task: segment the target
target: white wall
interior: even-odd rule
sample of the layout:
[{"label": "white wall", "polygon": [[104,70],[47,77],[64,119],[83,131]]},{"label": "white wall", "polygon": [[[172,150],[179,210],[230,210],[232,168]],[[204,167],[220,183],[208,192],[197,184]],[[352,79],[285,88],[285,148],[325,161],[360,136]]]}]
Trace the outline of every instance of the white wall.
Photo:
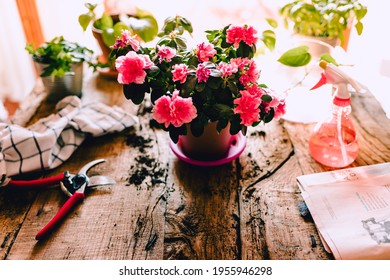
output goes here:
[{"label": "white wall", "polygon": [[[179,14],[188,18],[194,25],[194,40],[198,41],[204,39],[204,30],[218,28],[230,23],[239,24],[246,23],[254,25],[257,29],[262,30],[268,27],[264,18],[269,17],[278,17],[277,8],[284,4],[288,0],[247,0],[243,1],[231,0],[167,0],[163,1],[153,0],[107,0],[112,2],[116,2],[130,6],[134,5],[153,12],[160,25],[166,17]],[[390,68],[390,47],[387,29],[389,19],[388,14],[390,6],[390,1],[374,1],[362,0],[368,7],[368,14],[363,21],[365,26],[363,36],[357,36],[355,31],[352,32],[348,53],[359,70],[358,76],[373,89],[373,93],[390,106],[389,89],[390,84],[385,84],[390,77],[390,70],[384,70],[386,65]],[[58,35],[63,35],[66,39],[76,41],[98,52],[99,49],[89,29],[84,33],[78,23],[78,15],[87,11],[83,4],[89,0],[36,0],[46,41]],[[0,91],[12,91],[14,96],[22,96],[26,91],[26,87],[30,87],[32,69],[29,63],[26,63],[26,55],[24,49],[25,42],[20,24],[14,22],[12,31],[4,24],[0,24],[2,38],[10,38],[15,35],[14,41],[15,47],[10,48],[4,45],[10,40],[1,40],[0,44],[1,50],[0,74]],[[14,1],[0,0],[0,21],[7,20],[15,10]],[[8,85],[3,77],[5,72],[18,76],[18,85]],[[89,2],[102,4],[103,0],[90,0]],[[380,79],[380,83],[374,82]]]},{"label": "white wall", "polygon": [[35,82],[35,76],[32,63],[28,54],[24,49],[26,44],[26,42],[18,13],[15,1],[4,0],[0,0],[0,33],[2,38],[0,41],[0,101],[4,99],[6,96],[13,101],[18,101],[22,99],[30,92]]}]

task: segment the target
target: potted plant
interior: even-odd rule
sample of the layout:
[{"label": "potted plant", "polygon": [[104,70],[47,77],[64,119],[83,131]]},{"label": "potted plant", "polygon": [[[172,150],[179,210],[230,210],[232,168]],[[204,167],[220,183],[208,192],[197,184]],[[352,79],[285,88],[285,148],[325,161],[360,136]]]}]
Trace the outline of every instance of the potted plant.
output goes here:
[{"label": "potted plant", "polygon": [[286,4],[279,9],[284,21],[287,28],[291,22],[293,25],[293,30],[296,34],[313,37],[333,46],[340,44],[346,49],[349,37],[349,33],[352,22],[356,19],[355,28],[359,36],[363,31],[363,24],[361,20],[364,18],[368,9],[357,0],[295,0]]},{"label": "potted plant", "polygon": [[85,3],[85,7],[89,10],[87,12],[80,15],[78,19],[80,25],[84,31],[91,25],[92,32],[98,43],[102,51],[102,55],[99,59],[101,63],[99,67],[110,66],[111,70],[115,70],[111,61],[109,61],[109,56],[111,52],[110,48],[115,42],[116,37],[120,36],[122,30],[127,30],[134,34],[136,34],[138,39],[144,42],[152,41],[156,37],[158,30],[158,25],[156,19],[150,12],[137,8],[135,9],[135,13],[130,15],[128,14],[109,14],[104,11],[100,17],[97,16],[95,11],[98,4]]},{"label": "potted plant", "polygon": [[[258,82],[260,72],[253,58],[256,52],[256,45],[259,39],[265,44],[275,40],[273,32],[267,29],[259,36],[254,28],[250,26],[236,26],[230,25],[218,30],[206,30],[208,40],[199,44],[193,49],[187,48],[183,35],[184,31],[192,32],[192,27],[187,19],[177,16],[166,20],[160,34],[161,38],[154,47],[144,47],[126,31],[122,31],[122,37],[118,39],[113,48],[112,56],[116,58],[115,65],[118,72],[118,82],[123,85],[124,95],[134,103],[139,104],[145,100],[145,93],[150,94],[150,99],[153,105],[153,118],[162,128],[168,132],[172,142],[180,144],[183,150],[189,157],[194,158],[201,153],[190,153],[190,149],[183,146],[188,141],[182,141],[188,136],[200,139],[207,136],[208,127],[212,125],[215,136],[226,135],[222,130],[227,130],[229,139],[241,132],[245,134],[248,126],[255,126],[261,123],[267,123],[283,115],[285,108],[284,100],[264,84]],[[218,140],[207,140],[208,145],[200,144],[206,149]],[[220,154],[215,156],[207,157],[207,161],[222,157]],[[213,151],[202,153],[211,156]],[[225,148],[225,154],[229,147]]]},{"label": "potted plant", "polygon": [[83,71],[83,63],[86,62],[91,63],[92,59],[93,51],[74,42],[71,42],[63,38],[63,36],[58,36],[35,48],[32,44],[27,44],[25,48],[32,56],[32,58],[39,72],[48,95],[47,100],[52,101],[57,101],[68,95],[74,95],[81,96],[82,91]]}]

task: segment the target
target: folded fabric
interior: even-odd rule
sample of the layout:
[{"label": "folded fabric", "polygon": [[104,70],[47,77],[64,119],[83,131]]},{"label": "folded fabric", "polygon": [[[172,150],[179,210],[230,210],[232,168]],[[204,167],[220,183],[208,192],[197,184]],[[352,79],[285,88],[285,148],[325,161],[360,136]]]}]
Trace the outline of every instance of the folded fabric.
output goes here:
[{"label": "folded fabric", "polygon": [[68,96],[60,101],[56,106],[56,113],[40,120],[31,126],[26,128],[16,125],[4,123],[0,123],[0,184],[7,184],[7,178],[11,176],[24,174],[29,172],[50,169],[57,167],[67,160],[85,139],[89,135],[96,137],[111,133],[118,132],[137,123],[139,118],[130,114],[117,106],[111,107],[99,102],[83,104],[79,98],[75,96]]}]

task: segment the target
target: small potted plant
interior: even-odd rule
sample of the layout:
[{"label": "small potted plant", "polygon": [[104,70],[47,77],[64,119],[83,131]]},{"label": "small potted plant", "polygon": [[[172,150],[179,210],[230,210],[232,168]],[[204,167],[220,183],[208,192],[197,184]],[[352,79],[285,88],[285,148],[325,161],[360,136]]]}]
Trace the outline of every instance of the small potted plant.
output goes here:
[{"label": "small potted plant", "polygon": [[98,43],[102,51],[102,55],[98,58],[101,63],[100,67],[108,66],[111,67],[111,71],[116,71],[109,59],[111,51],[110,47],[114,45],[116,37],[120,35],[122,30],[127,30],[137,35],[138,40],[145,42],[152,41],[156,36],[158,32],[158,25],[156,19],[150,12],[137,8],[135,8],[134,14],[109,14],[104,11],[99,18],[96,13],[97,4],[86,3],[85,6],[88,11],[80,15],[78,19],[80,25],[84,31],[91,25],[92,32]]},{"label": "small potted plant", "polygon": [[295,0],[286,4],[279,9],[287,28],[291,22],[293,25],[293,31],[297,34],[304,36],[308,36],[324,42],[332,46],[341,45],[346,49],[349,37],[349,32],[354,19],[356,22],[354,26],[359,36],[363,31],[363,24],[361,20],[364,18],[368,9],[357,0]]},{"label": "small potted plant", "polygon": [[[183,35],[185,31],[192,32],[192,26],[188,20],[179,16],[166,19],[159,40],[154,47],[144,47],[125,30],[117,41],[113,48],[112,55],[116,58],[115,65],[118,71],[118,82],[123,85],[124,95],[138,105],[147,99],[145,93],[150,94],[150,100],[153,105],[153,118],[161,128],[167,131],[171,139],[188,157],[206,161],[218,160],[224,157],[232,142],[231,137],[240,133],[245,134],[248,126],[256,126],[262,123],[267,123],[282,116],[285,109],[284,99],[262,83],[258,83],[260,72],[254,59],[257,41],[261,41],[267,46],[272,48],[276,38],[270,29],[258,35],[256,30],[249,25],[239,26],[229,25],[219,30],[206,30],[207,40],[198,44],[193,48],[187,48]],[[217,148],[214,144],[219,143],[220,138],[224,139],[225,147],[216,153]]]},{"label": "small potted plant", "polygon": [[57,101],[68,95],[76,95],[80,97],[82,92],[83,70],[83,66],[84,62],[92,63],[93,51],[74,42],[71,42],[63,38],[63,36],[58,36],[35,48],[32,44],[27,44],[25,48],[32,56],[32,58],[39,72],[48,95],[47,100],[50,101]]}]

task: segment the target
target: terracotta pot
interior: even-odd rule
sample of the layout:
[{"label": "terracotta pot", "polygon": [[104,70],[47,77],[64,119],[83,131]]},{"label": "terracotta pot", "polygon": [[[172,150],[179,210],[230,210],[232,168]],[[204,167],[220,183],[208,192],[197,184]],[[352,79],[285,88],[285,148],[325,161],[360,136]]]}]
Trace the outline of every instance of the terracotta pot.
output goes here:
[{"label": "terracotta pot", "polygon": [[[97,41],[100,48],[102,52],[101,56],[99,56],[99,60],[101,63],[105,63],[109,62],[108,58],[111,52],[111,49],[107,46],[103,40],[102,34],[102,30],[98,29],[93,26],[92,27],[92,33],[94,37]],[[110,71],[116,71],[114,63],[110,63]]]},{"label": "terracotta pot", "polygon": [[180,143],[183,153],[187,156],[193,159],[207,161],[217,160],[222,158],[226,156],[229,150],[231,143],[232,136],[229,131],[229,126],[224,129],[219,133],[216,128],[216,122],[212,122],[205,126],[204,132],[201,136],[197,137],[193,135],[188,126],[188,131],[187,135],[180,136]]}]

